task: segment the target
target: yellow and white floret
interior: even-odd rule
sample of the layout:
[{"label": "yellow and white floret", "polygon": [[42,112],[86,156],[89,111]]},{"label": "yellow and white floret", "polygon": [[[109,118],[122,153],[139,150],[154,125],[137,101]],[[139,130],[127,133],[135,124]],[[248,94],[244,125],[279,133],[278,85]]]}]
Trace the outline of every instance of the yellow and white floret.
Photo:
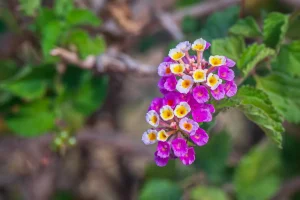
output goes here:
[{"label": "yellow and white floret", "polygon": [[166,121],[173,119],[174,115],[173,110],[169,105],[167,105],[163,106],[160,110],[160,115],[163,120]]},{"label": "yellow and white floret", "polygon": [[155,127],[157,127],[159,124],[159,116],[157,112],[153,110],[151,110],[147,112],[146,117],[146,121],[151,125]]},{"label": "yellow and white floret", "polygon": [[142,142],[143,140],[144,144],[148,145],[153,144],[156,142],[157,138],[157,131],[155,130],[150,129],[148,130],[147,131],[143,133],[142,138]]},{"label": "yellow and white floret", "polygon": [[182,118],[186,116],[191,110],[191,109],[188,103],[186,102],[180,102],[176,107],[174,111],[174,115],[179,118]]},{"label": "yellow and white floret", "polygon": [[181,77],[183,78],[181,79],[179,79],[177,83],[176,88],[180,93],[185,93],[185,94],[189,92],[192,87],[194,82],[193,83],[193,78],[191,76],[185,75]]},{"label": "yellow and white floret", "polygon": [[192,76],[193,76],[194,83],[195,82],[202,82],[206,81],[207,69],[201,70],[203,69],[198,69],[194,71]]},{"label": "yellow and white floret", "polygon": [[193,44],[192,45],[192,50],[197,51],[204,51],[206,46],[206,41],[204,39],[200,38],[200,39],[195,40]]},{"label": "yellow and white floret", "polygon": [[177,48],[173,48],[175,49],[171,49],[169,52],[168,56],[174,60],[177,61],[184,57],[185,55],[186,54],[179,49]]},{"label": "yellow and white floret", "polygon": [[163,130],[160,130],[157,134],[157,140],[160,141],[166,141],[168,137],[166,131],[162,129]]},{"label": "yellow and white floret", "polygon": [[210,56],[209,59],[209,63],[213,66],[215,67],[224,65],[226,63],[226,59],[225,56],[222,56],[216,55],[214,56]]},{"label": "yellow and white floret", "polygon": [[183,74],[184,70],[185,70],[185,66],[182,64],[181,64],[174,63],[170,65],[170,69],[173,74],[177,74],[178,75]]},{"label": "yellow and white floret", "polygon": [[220,79],[218,75],[211,73],[210,73],[207,78],[207,82],[205,83],[212,89],[210,90],[214,90],[222,83],[222,79]]}]

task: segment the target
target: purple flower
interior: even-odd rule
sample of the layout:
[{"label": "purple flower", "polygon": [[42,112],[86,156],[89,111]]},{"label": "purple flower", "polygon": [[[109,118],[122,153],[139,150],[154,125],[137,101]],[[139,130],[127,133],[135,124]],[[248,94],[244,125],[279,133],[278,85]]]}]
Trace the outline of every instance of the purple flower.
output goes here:
[{"label": "purple flower", "polygon": [[170,92],[166,94],[163,99],[163,105],[168,105],[173,108],[175,108],[175,107],[180,101],[180,97],[178,92]]},{"label": "purple flower", "polygon": [[174,152],[175,156],[180,157],[180,156],[184,156],[187,152],[188,150],[188,146],[185,140],[181,138],[176,138],[178,139],[174,139],[172,142],[172,148]]},{"label": "purple flower", "polygon": [[179,123],[179,127],[183,130],[190,134],[191,135],[193,135],[199,127],[199,124],[197,123],[193,120],[186,117],[185,117],[181,119]]},{"label": "purple flower", "polygon": [[195,160],[195,152],[193,147],[189,147],[187,153],[184,155],[180,157],[180,159],[184,165],[191,165]]},{"label": "purple flower", "polygon": [[194,109],[192,112],[193,119],[197,122],[210,122],[212,119],[212,115],[210,111],[208,110],[210,109],[201,108],[197,108],[199,109]]},{"label": "purple flower", "polygon": [[158,152],[156,151],[154,155],[155,155],[154,158],[155,161],[157,166],[162,167],[167,165],[169,158],[168,157],[164,158],[163,158],[159,156],[158,157]]},{"label": "purple flower", "polygon": [[159,88],[162,93],[164,94],[168,93],[165,91],[174,91],[176,87],[177,81],[175,76],[173,75],[167,77],[163,77],[159,80],[158,85]]},{"label": "purple flower", "polygon": [[226,94],[226,96],[231,97],[235,95],[237,91],[237,86],[234,81],[230,81],[232,82],[227,82],[225,85],[224,89]]},{"label": "purple flower", "polygon": [[203,105],[202,108],[207,109],[208,109],[210,113],[214,113],[215,111],[215,109],[213,105],[211,104],[201,104]]},{"label": "purple flower", "polygon": [[173,64],[170,62],[165,62],[161,63],[158,67],[158,75],[161,76],[168,76],[172,75],[172,73],[170,69],[170,64]]},{"label": "purple flower", "polygon": [[232,60],[228,58],[226,58],[226,61],[225,66],[230,67],[234,67],[236,63]]},{"label": "purple flower", "polygon": [[164,57],[163,62],[173,62],[172,57],[171,59],[168,55],[167,57]]},{"label": "purple flower", "polygon": [[219,100],[223,99],[225,97],[225,93],[224,86],[223,84],[220,84],[216,89],[211,91],[211,93],[214,98],[214,99]]},{"label": "purple flower", "polygon": [[175,76],[174,75],[170,75],[172,76],[167,77],[165,82],[164,84],[164,88],[169,91],[174,91],[176,88],[177,81]]},{"label": "purple flower", "polygon": [[196,86],[193,90],[193,96],[195,100],[199,103],[204,103],[208,101],[209,99],[209,94],[205,86],[199,85],[201,86]]},{"label": "purple flower", "polygon": [[221,66],[220,68],[219,66],[218,74],[220,78],[228,81],[232,81],[233,80],[235,75],[234,76],[234,71],[230,69],[227,67]]},{"label": "purple flower", "polygon": [[163,99],[161,98],[154,98],[151,103],[148,110],[155,110],[158,114],[160,109],[161,108],[163,103]]},{"label": "purple flower", "polygon": [[208,134],[203,129],[199,128],[194,135],[190,137],[193,142],[199,146],[203,146],[204,145],[208,142],[209,138]]},{"label": "purple flower", "polygon": [[159,141],[157,147],[157,155],[162,158],[166,158],[170,156],[170,146],[168,142]]},{"label": "purple flower", "polygon": [[207,50],[211,45],[208,41],[206,41],[205,50]]}]

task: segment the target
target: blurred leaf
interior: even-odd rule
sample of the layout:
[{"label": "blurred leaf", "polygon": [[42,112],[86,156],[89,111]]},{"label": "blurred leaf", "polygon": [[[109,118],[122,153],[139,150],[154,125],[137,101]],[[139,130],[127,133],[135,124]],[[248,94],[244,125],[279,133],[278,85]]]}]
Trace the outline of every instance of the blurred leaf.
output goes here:
[{"label": "blurred leaf", "polygon": [[55,48],[58,44],[59,38],[62,32],[63,32],[62,27],[63,26],[61,22],[57,20],[52,20],[54,21],[51,21],[47,24],[46,24],[42,30],[41,45],[42,45],[43,55],[44,55],[46,59],[50,57],[50,51]]},{"label": "blurred leaf", "polygon": [[264,77],[255,77],[257,83],[257,87],[260,88],[267,93],[274,106],[279,112],[279,113],[283,115],[286,120],[293,123],[300,123],[300,92],[299,88],[300,84],[300,78],[294,78],[284,74],[280,73],[272,73],[271,75]]},{"label": "blurred leaf", "polygon": [[246,116],[249,119],[258,125],[266,134],[268,136],[280,147],[282,142],[282,135],[281,135],[284,131],[282,124],[283,120],[278,113],[274,108],[267,94],[262,91],[258,89],[247,86],[242,86],[244,87],[239,88],[238,94],[234,97],[240,102],[238,107]]},{"label": "blurred leaf", "polygon": [[20,9],[23,11],[24,11],[25,14],[30,16],[34,15],[35,11],[40,7],[41,1],[42,0],[19,0],[20,5]]},{"label": "blurred leaf", "polygon": [[101,21],[100,20],[92,11],[85,9],[74,9],[68,13],[66,17],[66,19],[69,25],[73,26],[76,25],[84,25],[99,26]]},{"label": "blurred leaf", "polygon": [[272,48],[277,49],[278,45],[280,45],[283,40],[288,28],[288,16],[281,13],[273,12],[274,13],[270,13],[264,21],[264,27],[263,34],[264,42],[268,47]]},{"label": "blurred leaf", "polygon": [[199,186],[194,188],[193,188],[190,193],[190,199],[193,200],[200,200],[198,199],[205,200],[227,200],[229,199],[226,193],[222,190],[218,188],[212,187],[203,186]]},{"label": "blurred leaf", "polygon": [[175,163],[177,161],[173,160],[169,160],[168,165],[164,167],[159,167],[155,164],[153,163],[147,166],[145,173],[145,176],[146,180],[152,179],[153,178],[160,179],[175,180],[177,176],[176,166]]},{"label": "blurred leaf", "polygon": [[49,101],[44,99],[45,100],[36,101],[30,104],[24,105],[16,109],[20,109],[16,113],[11,116],[6,117],[5,120],[8,126],[15,134],[26,137],[32,137],[40,135],[52,129],[54,125],[55,116],[53,112],[53,109],[51,109]]},{"label": "blurred leaf", "polygon": [[70,44],[74,44],[77,48],[82,58],[85,58],[90,55],[97,55],[105,51],[105,42],[103,38],[99,36],[92,38],[88,35],[88,33],[83,30],[77,29],[73,31],[72,31],[68,37],[67,37],[65,42],[70,45]]},{"label": "blurred leaf", "polygon": [[245,37],[256,37],[261,35],[261,33],[260,29],[258,25],[253,17],[250,16],[243,19],[240,19],[236,24],[229,29],[229,32],[235,34],[235,35],[239,35]]},{"label": "blurred leaf", "polygon": [[57,16],[61,17],[65,17],[74,7],[73,0],[56,0],[54,6],[54,10]]},{"label": "blurred leaf", "polygon": [[270,143],[262,143],[264,144],[255,147],[244,157],[242,159],[236,170],[234,178],[234,184],[236,188],[237,196],[238,200],[261,200],[270,199],[277,190],[280,185],[280,173],[281,167],[279,149]]},{"label": "blurred leaf", "polygon": [[47,27],[47,24],[55,20],[56,18],[55,14],[53,10],[48,8],[43,7],[39,9],[39,11],[38,15],[35,19],[33,27],[34,27],[34,31],[41,33],[42,33],[44,28]]},{"label": "blurred leaf", "polygon": [[0,77],[0,81],[3,81],[8,79],[14,76],[19,70],[14,61],[10,60],[1,60],[0,71],[1,69]]},{"label": "blurred leaf", "polygon": [[286,132],[283,142],[282,156],[283,164],[285,169],[289,169],[283,171],[285,176],[286,177],[290,178],[300,175],[300,161],[299,157],[300,149],[300,142],[299,138],[295,135],[294,135],[287,133]]},{"label": "blurred leaf", "polygon": [[45,94],[47,87],[50,83],[56,73],[55,69],[51,66],[45,65],[41,65],[43,66],[35,67],[26,67],[26,69],[24,69],[25,73],[22,75],[18,77],[14,77],[14,78],[7,81],[3,82],[0,86],[3,90],[7,91],[17,96],[27,100],[31,100],[36,99],[41,97]]},{"label": "blurred leaf", "polygon": [[180,200],[182,195],[182,191],[179,187],[178,185],[177,185],[173,182],[165,180],[158,179],[154,179],[145,183],[145,184],[141,191],[139,198],[139,200],[154,200],[154,199],[158,200],[162,199],[167,200]]},{"label": "blurred leaf", "polygon": [[228,30],[231,26],[235,24],[238,18],[239,12],[239,7],[235,6],[234,6],[227,8],[222,11],[215,12],[214,14],[210,15],[206,21],[206,22],[201,31],[200,34],[201,37],[208,41],[212,41],[214,39],[227,36]]},{"label": "blurred leaf", "polygon": [[230,136],[226,133],[222,132],[222,133],[212,135],[208,143],[204,146],[200,148],[195,148],[196,154],[196,156],[195,165],[197,169],[202,169],[206,174],[210,181],[211,181],[215,183],[219,183],[224,180],[224,176],[226,165],[227,159],[231,150],[231,141]]},{"label": "blurred leaf", "polygon": [[54,197],[54,199],[52,200],[75,200],[75,197],[73,196],[71,191],[56,191]]},{"label": "blurred leaf", "polygon": [[176,5],[177,7],[181,7],[192,6],[192,5],[200,2],[203,0],[176,0]]},{"label": "blurred leaf", "polygon": [[299,41],[294,41],[290,44],[286,45],[283,45],[280,49],[280,51],[277,57],[277,58],[275,65],[277,66],[273,67],[278,71],[288,73],[293,76],[296,75],[296,76],[300,76],[300,41],[298,40]]},{"label": "blurred leaf", "polygon": [[275,54],[275,51],[269,48],[265,47],[264,43],[259,45],[257,44],[256,43],[246,48],[243,52],[240,58],[237,63],[238,68],[243,71],[244,76],[248,75],[252,70],[252,69],[256,67],[257,64],[266,58]]},{"label": "blurred leaf", "polygon": [[228,37],[226,38],[213,40],[211,50],[212,55],[223,55],[227,57],[236,61],[240,58],[242,52],[244,51],[245,47],[245,43],[242,37]]}]

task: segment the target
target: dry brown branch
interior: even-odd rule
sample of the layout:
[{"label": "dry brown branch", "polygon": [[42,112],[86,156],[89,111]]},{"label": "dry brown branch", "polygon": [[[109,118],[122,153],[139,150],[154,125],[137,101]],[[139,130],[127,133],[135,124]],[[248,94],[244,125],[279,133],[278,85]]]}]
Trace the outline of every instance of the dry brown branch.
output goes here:
[{"label": "dry brown branch", "polygon": [[75,52],[71,52],[68,50],[61,48],[56,48],[51,51],[51,55],[60,57],[64,62],[76,65],[81,68],[86,69],[91,69],[96,68],[97,72],[102,73],[113,72],[124,73],[129,72],[133,72],[140,75],[152,75],[156,73],[156,68],[152,66],[141,63],[137,61],[129,56],[125,54],[109,48],[107,52],[100,55],[96,58],[95,56],[89,56],[84,60],[80,59]]}]

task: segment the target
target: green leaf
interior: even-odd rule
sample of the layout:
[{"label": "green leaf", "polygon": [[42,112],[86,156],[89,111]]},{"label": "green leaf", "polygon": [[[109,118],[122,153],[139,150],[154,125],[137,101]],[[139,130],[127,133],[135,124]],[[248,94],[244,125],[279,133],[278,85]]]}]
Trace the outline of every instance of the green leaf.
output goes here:
[{"label": "green leaf", "polygon": [[247,76],[252,69],[256,67],[257,64],[266,58],[275,54],[275,51],[269,48],[265,47],[265,45],[261,44],[259,45],[255,43],[255,44],[252,45],[248,47],[243,52],[240,58],[237,63],[238,68],[243,71],[244,76]]},{"label": "green leaf", "polygon": [[283,45],[280,49],[274,68],[278,71],[286,73],[288,73],[293,76],[296,75],[296,76],[300,76],[300,41],[298,40],[299,41],[294,41],[290,44],[286,45]]},{"label": "green leaf", "polygon": [[66,39],[65,43],[70,44],[68,45],[74,44],[77,48],[81,57],[84,58],[85,58],[90,55],[97,55],[105,51],[105,43],[104,39],[100,36],[94,37],[96,38],[91,38],[88,34],[88,33],[83,30],[78,29],[73,31],[72,31]]},{"label": "green leaf", "polygon": [[173,182],[161,179],[154,179],[147,182],[146,183],[142,189],[140,195],[138,199],[141,200],[151,200],[155,199],[160,200],[158,199],[171,200],[180,200],[182,195],[182,191],[179,187],[178,185],[177,185]]},{"label": "green leaf", "polygon": [[73,10],[74,6],[73,2],[75,1],[71,0],[56,0],[54,6],[54,11],[57,16],[61,17],[65,17],[69,12]]},{"label": "green leaf", "polygon": [[227,38],[219,39],[217,39],[212,42],[211,53],[214,55],[223,55],[233,60],[237,61],[241,55],[241,52],[243,52],[245,48],[245,43],[242,37],[227,37]]},{"label": "green leaf", "polygon": [[51,81],[55,74],[55,69],[51,66],[45,65],[41,65],[43,66],[35,67],[26,67],[25,72],[19,72],[24,74],[17,76],[13,78],[1,83],[0,87],[4,90],[9,92],[17,96],[27,100],[31,100],[36,99],[42,97],[45,93],[47,88],[51,83]]},{"label": "green leaf", "polygon": [[8,126],[15,134],[26,137],[31,137],[38,136],[50,130],[54,127],[55,116],[50,106],[50,102],[46,100],[40,100],[27,105],[21,106],[19,111],[11,116],[6,117],[5,120]]},{"label": "green leaf", "polygon": [[84,25],[99,26],[100,24],[100,20],[92,11],[85,9],[72,9],[74,10],[70,11],[66,17],[67,23],[72,26],[80,25]]},{"label": "green leaf", "polygon": [[42,44],[43,55],[44,55],[46,59],[50,57],[51,57],[50,54],[51,50],[55,48],[58,44],[60,36],[63,31],[63,29],[62,31],[63,26],[61,22],[57,20],[52,20],[54,21],[51,21],[47,24],[44,27],[42,31],[41,46]]},{"label": "green leaf", "polygon": [[176,165],[175,160],[169,160],[168,165],[164,167],[160,167],[155,164],[156,163],[151,163],[149,166],[148,164],[145,172],[145,176],[146,180],[149,179],[160,179],[171,180],[175,180],[177,177]]},{"label": "green leaf", "polygon": [[245,37],[256,37],[261,35],[261,33],[260,29],[258,25],[253,17],[250,16],[243,19],[240,19],[236,24],[229,29],[229,32],[235,34],[235,35],[239,35]]},{"label": "green leaf", "polygon": [[281,13],[273,12],[274,13],[270,13],[264,21],[264,27],[263,34],[264,42],[268,47],[276,49],[278,48],[278,44],[279,46],[283,40],[288,28],[288,16]]},{"label": "green leaf", "polygon": [[198,199],[205,200],[229,200],[229,199],[226,193],[222,190],[218,188],[214,187],[203,186],[199,186],[194,188],[193,188],[190,193],[190,199],[193,200],[200,200]]},{"label": "green leaf", "polygon": [[235,24],[238,18],[239,12],[239,7],[235,6],[231,6],[223,11],[216,12],[213,14],[209,16],[200,33],[201,37],[208,41],[212,41],[214,39],[227,36],[228,30],[231,26]]},{"label": "green leaf", "polygon": [[42,0],[19,0],[20,5],[20,9],[27,15],[32,16],[34,15],[36,10],[40,7],[41,1]]},{"label": "green leaf", "polygon": [[222,132],[214,135],[210,138],[209,142],[204,146],[200,148],[195,148],[196,154],[196,156],[195,165],[197,169],[202,169],[206,174],[209,179],[213,182],[218,183],[222,181],[223,181],[228,157],[231,150],[231,143],[230,136],[226,133]]},{"label": "green leaf", "polygon": [[279,149],[273,145],[269,143],[262,143],[264,144],[255,147],[242,159],[236,170],[234,178],[234,183],[236,190],[237,195],[237,199],[242,200],[261,200],[270,199],[278,189],[280,185],[280,175],[279,173],[281,169],[280,156]]},{"label": "green leaf", "polygon": [[282,124],[283,120],[273,106],[267,94],[262,91],[258,89],[247,86],[239,88],[238,94],[234,97],[240,102],[238,107],[245,115],[249,119],[258,125],[266,134],[268,136],[280,147],[282,142],[282,135],[281,135],[284,131]]},{"label": "green leaf", "polygon": [[56,16],[53,10],[48,8],[43,7],[39,9],[39,11],[38,16],[35,18],[33,26],[32,26],[34,31],[39,32],[37,33],[42,33],[44,28],[48,26],[45,26],[50,22],[55,20],[56,18]]},{"label": "green leaf", "polygon": [[273,73],[268,76],[264,77],[255,77],[257,83],[257,87],[261,89],[267,93],[272,103],[279,113],[283,115],[286,120],[293,123],[300,123],[300,92],[299,88],[300,82],[300,78],[294,78],[284,74],[280,73]]}]

